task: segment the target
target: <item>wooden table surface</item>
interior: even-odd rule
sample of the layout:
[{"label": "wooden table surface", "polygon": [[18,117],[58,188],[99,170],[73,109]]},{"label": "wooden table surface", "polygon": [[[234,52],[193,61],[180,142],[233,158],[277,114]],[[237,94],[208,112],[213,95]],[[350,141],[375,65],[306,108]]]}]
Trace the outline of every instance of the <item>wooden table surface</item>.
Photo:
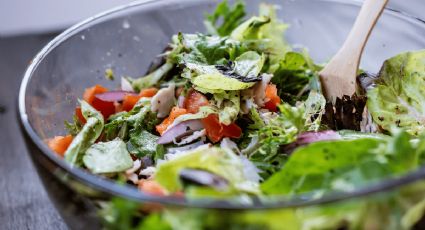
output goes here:
[{"label": "wooden table surface", "polygon": [[48,35],[35,35],[23,37],[0,38],[0,191],[0,229],[11,229],[15,230],[26,229],[60,230],[67,228],[60,216],[53,206],[49,199],[33,166],[28,154],[18,126],[16,112],[16,105],[19,86],[24,71],[31,58],[54,36]]}]

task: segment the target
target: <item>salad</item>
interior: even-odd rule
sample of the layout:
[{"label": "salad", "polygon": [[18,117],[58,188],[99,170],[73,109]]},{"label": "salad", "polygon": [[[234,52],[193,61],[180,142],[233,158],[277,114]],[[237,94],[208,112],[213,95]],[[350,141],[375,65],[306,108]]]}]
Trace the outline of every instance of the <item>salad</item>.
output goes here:
[{"label": "salad", "polygon": [[[277,6],[264,4],[260,5],[258,15],[247,19],[243,3],[239,2],[230,7],[225,0],[205,19],[206,33],[175,34],[166,48],[152,63],[147,75],[139,78],[123,77],[119,90],[96,85],[86,89],[75,110],[74,121],[64,123],[69,135],[55,137],[47,141],[50,148],[71,165],[106,178],[137,187],[141,192],[161,196],[178,196],[187,199],[244,197],[244,201],[265,197],[302,195],[310,199],[318,199],[332,192],[350,192],[388,178],[398,177],[419,168],[425,161],[425,50],[402,53],[385,61],[380,72],[375,76],[360,69],[357,94],[338,98],[335,103],[327,102],[322,94],[318,73],[322,67],[310,58],[306,49],[295,49],[283,39],[288,26],[276,17]],[[294,216],[301,229],[364,229],[364,207],[345,214],[337,214],[324,209],[318,212],[328,220],[309,226],[307,214]],[[425,200],[416,197],[402,205],[393,200],[391,207],[403,206],[394,217],[389,210],[387,215],[395,219],[394,229],[411,229],[420,221],[425,210]],[[177,229],[171,220],[168,226],[159,213],[148,215],[148,225],[160,220],[159,227]],[[200,228],[212,229],[214,221],[206,221]],[[424,186],[417,186],[417,192],[425,192]],[[278,229],[263,223],[263,229]],[[108,69],[107,74],[111,79],[113,73]]]}]

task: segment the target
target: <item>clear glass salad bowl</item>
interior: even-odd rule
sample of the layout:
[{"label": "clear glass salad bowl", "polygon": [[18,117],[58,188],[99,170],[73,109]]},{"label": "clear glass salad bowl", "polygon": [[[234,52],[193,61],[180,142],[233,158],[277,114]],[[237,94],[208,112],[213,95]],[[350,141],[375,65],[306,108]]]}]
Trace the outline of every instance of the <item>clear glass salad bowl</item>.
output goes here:
[{"label": "clear glass salad bowl", "polygon": [[[72,168],[47,147],[44,140],[65,133],[63,121],[72,119],[74,109],[78,98],[86,88],[98,83],[113,89],[119,85],[119,78],[112,81],[105,79],[104,74],[105,69],[112,68],[116,76],[139,76],[144,74],[151,62],[164,48],[170,40],[171,36],[181,31],[187,33],[204,32],[203,18],[205,13],[213,10],[217,2],[205,0],[153,0],[132,3],[95,16],[70,28],[58,36],[41,50],[27,69],[20,89],[18,115],[29,151],[48,192],[67,224],[74,229],[93,229],[100,228],[101,224],[97,211],[103,202],[118,197],[143,205],[160,204],[167,209],[189,211],[202,211],[223,220],[216,226],[230,226],[236,222],[243,226],[256,226],[260,229],[309,229],[307,225],[315,222],[295,223],[293,216],[300,212],[315,214],[315,210],[326,208],[337,210],[335,215],[366,207],[371,203],[382,201],[384,205],[389,202],[384,198],[408,192],[411,186],[425,186],[425,168],[401,177],[378,182],[365,187],[356,188],[351,192],[326,194],[322,198],[315,199],[303,197],[274,197],[256,200],[247,200],[243,198],[224,200],[203,199],[199,200],[189,200],[179,197],[160,197],[142,193],[133,187],[118,184],[112,181],[98,177],[78,168]],[[358,1],[337,0],[271,0],[267,3],[280,5],[279,17],[291,25],[287,32],[287,40],[296,48],[305,47],[316,62],[327,62],[342,44],[360,8]],[[361,67],[370,72],[377,72],[385,59],[404,51],[423,49],[425,45],[425,23],[415,18],[387,8],[373,32],[364,53]],[[247,9],[250,14],[257,12],[260,0],[247,0]],[[379,226],[379,219],[373,219],[374,213],[385,212],[385,210],[370,210],[370,226]],[[424,229],[425,223],[418,222],[413,228]],[[424,194],[409,194],[421,200]],[[324,220],[312,218],[318,223]]]}]

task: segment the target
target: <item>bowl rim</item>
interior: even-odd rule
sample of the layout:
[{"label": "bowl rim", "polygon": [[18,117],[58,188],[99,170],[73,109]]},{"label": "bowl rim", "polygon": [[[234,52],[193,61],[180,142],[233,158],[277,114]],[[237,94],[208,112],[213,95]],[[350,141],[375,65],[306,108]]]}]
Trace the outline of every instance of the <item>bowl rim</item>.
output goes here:
[{"label": "bowl rim", "polygon": [[[41,49],[35,56],[26,70],[20,86],[18,100],[18,119],[26,133],[31,140],[44,156],[79,182],[95,189],[111,195],[133,200],[140,202],[155,202],[167,205],[197,208],[230,209],[235,210],[257,209],[290,208],[308,206],[331,203],[376,194],[380,192],[388,192],[388,190],[417,181],[421,179],[425,178],[425,166],[397,178],[389,178],[349,192],[331,192],[318,199],[307,198],[303,195],[293,196],[270,196],[264,200],[247,202],[234,202],[236,197],[231,197],[224,199],[203,198],[191,200],[186,200],[182,197],[174,196],[169,196],[161,197],[141,192],[133,186],[122,186],[111,180],[102,178],[77,167],[72,167],[51,150],[39,136],[30,124],[26,110],[26,93],[29,82],[34,72],[42,61],[52,50],[72,36],[81,31],[88,25],[116,13],[120,13],[134,8],[164,3],[168,0],[139,0],[113,8],[90,17],[72,26],[58,35]],[[412,16],[402,11],[386,8],[384,14],[391,14],[421,25],[425,25],[425,21],[417,17]],[[360,7],[362,1],[350,0],[319,0],[317,1],[336,3]]]}]

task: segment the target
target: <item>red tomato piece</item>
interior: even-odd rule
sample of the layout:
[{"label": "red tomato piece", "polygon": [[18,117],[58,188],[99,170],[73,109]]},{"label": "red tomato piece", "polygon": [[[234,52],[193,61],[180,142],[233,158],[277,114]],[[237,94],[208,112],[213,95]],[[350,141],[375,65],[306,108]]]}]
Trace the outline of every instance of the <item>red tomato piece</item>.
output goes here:
[{"label": "red tomato piece", "polygon": [[219,118],[217,114],[210,114],[210,115],[203,119],[202,118],[202,122],[206,131],[208,138],[214,143],[219,142],[222,138],[226,137],[233,138],[238,138],[241,136],[242,130],[237,124],[233,123],[229,125],[224,125],[219,122]]},{"label": "red tomato piece", "polygon": [[50,149],[52,150],[62,157],[64,156],[64,154],[71,143],[73,139],[74,138],[70,135],[66,135],[68,136],[56,136],[53,138],[48,140],[47,143]]},{"label": "red tomato piece", "polygon": [[281,100],[277,93],[277,89],[276,85],[272,84],[268,84],[270,85],[267,85],[265,93],[266,95],[266,102],[264,106],[264,108],[265,108],[271,111],[275,112],[277,111],[277,107],[280,103]]},{"label": "red tomato piece", "polygon": [[128,111],[132,110],[135,105],[139,100],[142,97],[138,95],[132,95],[128,94],[126,95],[125,95],[123,100],[122,109],[123,110],[128,112]]},{"label": "red tomato piece", "polygon": [[207,98],[202,94],[193,89],[191,90],[190,90],[186,96],[183,107],[190,113],[196,113],[198,112],[200,107],[204,106],[209,105],[209,102]]},{"label": "red tomato piece", "polygon": [[115,113],[115,106],[113,102],[109,102],[101,100],[96,97],[95,97],[92,103],[93,108],[94,108],[100,112],[103,116],[105,120],[109,118],[109,116]]},{"label": "red tomato piece", "polygon": [[139,94],[140,97],[151,97],[155,96],[158,91],[158,89],[153,87],[151,88],[142,89]]},{"label": "red tomato piece", "polygon": [[76,107],[75,112],[75,114],[80,122],[83,124],[87,123],[86,122],[86,119],[84,117],[82,113],[82,111],[80,107]]},{"label": "red tomato piece", "polygon": [[108,91],[108,89],[100,85],[96,85],[92,87],[86,89],[83,95],[83,99],[88,103],[89,103],[91,106],[94,99],[95,99],[95,95],[98,94],[104,93]]}]

